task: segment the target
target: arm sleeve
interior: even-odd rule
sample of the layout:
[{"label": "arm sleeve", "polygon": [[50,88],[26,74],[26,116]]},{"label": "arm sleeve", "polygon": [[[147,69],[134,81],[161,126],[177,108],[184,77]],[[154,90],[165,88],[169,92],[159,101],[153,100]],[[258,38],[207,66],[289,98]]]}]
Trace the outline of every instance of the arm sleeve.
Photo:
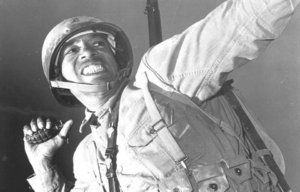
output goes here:
[{"label": "arm sleeve", "polygon": [[257,58],[259,54],[263,52],[270,42],[278,37],[286,27],[299,0],[228,0],[215,9],[202,20],[196,23],[180,34],[176,35],[152,48],[146,53],[142,59],[136,78],[138,80],[140,74],[146,71],[150,81],[156,79],[171,86],[182,93],[192,98],[202,101],[212,96],[219,90],[229,73],[236,68],[245,64],[251,60]]},{"label": "arm sleeve", "polygon": [[54,166],[46,172],[42,174],[38,175],[33,175],[27,179],[33,190],[37,192],[65,192],[70,191],[73,185],[73,183],[69,181],[66,180],[66,179],[56,165]]}]

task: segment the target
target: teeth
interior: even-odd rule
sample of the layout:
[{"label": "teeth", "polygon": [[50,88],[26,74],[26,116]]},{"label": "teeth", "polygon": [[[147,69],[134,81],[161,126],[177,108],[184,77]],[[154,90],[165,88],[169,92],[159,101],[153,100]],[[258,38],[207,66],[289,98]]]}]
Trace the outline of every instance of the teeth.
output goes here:
[{"label": "teeth", "polygon": [[89,66],[83,69],[83,74],[86,75],[97,73],[105,70],[104,69],[101,65],[92,65],[90,66]]}]

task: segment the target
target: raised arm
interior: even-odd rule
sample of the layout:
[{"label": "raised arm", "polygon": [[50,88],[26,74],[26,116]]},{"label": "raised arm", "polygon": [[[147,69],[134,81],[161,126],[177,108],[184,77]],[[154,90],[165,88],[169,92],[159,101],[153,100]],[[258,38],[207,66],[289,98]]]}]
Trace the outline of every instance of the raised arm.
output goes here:
[{"label": "raised arm", "polygon": [[191,97],[195,97],[202,101],[214,95],[220,89],[228,74],[234,69],[256,58],[263,52],[270,42],[278,37],[286,27],[299,0],[228,0],[215,9],[205,18],[190,27],[182,33],[167,40],[149,50],[144,56],[137,74],[137,80],[140,73],[147,71],[148,77],[152,80],[151,76],[155,76],[163,82],[172,86],[179,91]]}]

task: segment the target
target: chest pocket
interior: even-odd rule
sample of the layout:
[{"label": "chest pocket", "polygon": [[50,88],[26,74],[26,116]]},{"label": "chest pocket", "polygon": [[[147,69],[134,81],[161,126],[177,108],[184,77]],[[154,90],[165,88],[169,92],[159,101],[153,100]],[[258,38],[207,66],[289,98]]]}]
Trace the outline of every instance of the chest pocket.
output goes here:
[{"label": "chest pocket", "polygon": [[[133,131],[128,138],[127,142],[130,147],[135,153],[136,156],[142,161],[144,165],[149,167],[153,172],[157,172],[158,178],[166,178],[173,174],[175,165],[174,159],[169,156],[170,152],[168,146],[164,145],[164,137],[159,137],[157,132],[153,130],[151,118],[148,111],[145,111],[145,113],[141,119],[139,127]],[[167,128],[176,141],[176,142],[187,157],[185,161],[187,165],[192,161],[201,157],[204,152],[204,142],[200,135],[194,129],[188,121],[189,120],[185,116],[190,116],[193,114],[185,112],[182,106],[177,106],[172,103],[169,98],[163,98],[166,96],[155,94],[155,99],[158,109]]]},{"label": "chest pocket", "polygon": [[[156,92],[151,92],[153,97],[157,108],[163,120],[163,122],[166,126],[183,152],[188,158],[184,162],[188,165],[202,157],[204,153],[204,141],[200,134],[198,129],[202,129],[204,125],[207,126],[205,123],[200,121],[196,113],[190,107],[183,104],[175,101],[161,94]],[[145,148],[158,147],[164,151],[163,155],[168,153],[161,141],[166,138],[157,138],[157,133],[153,132],[152,121],[149,109],[147,109],[141,117],[139,127],[132,132],[129,137],[128,144],[135,150],[136,154],[141,155],[148,149]],[[151,149],[152,152],[155,149]]]}]

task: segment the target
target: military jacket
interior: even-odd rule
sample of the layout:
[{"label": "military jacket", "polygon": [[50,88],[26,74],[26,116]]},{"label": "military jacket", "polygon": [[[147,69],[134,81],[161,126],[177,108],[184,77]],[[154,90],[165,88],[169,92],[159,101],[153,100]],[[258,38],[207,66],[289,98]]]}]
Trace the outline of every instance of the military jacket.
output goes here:
[{"label": "military jacket", "polygon": [[[258,160],[250,158],[251,147],[244,137],[239,120],[223,96],[218,93],[228,74],[234,69],[247,63],[258,56],[269,44],[282,33],[299,1],[279,0],[232,0],[223,3],[202,20],[196,23],[180,34],[168,39],[152,48],[143,56],[135,79],[126,86],[121,97],[118,112],[117,140],[118,152],[116,158],[116,172],[121,191],[135,192],[162,191],[219,191],[275,191],[275,187],[269,183],[276,184],[276,178],[272,172]],[[74,185],[69,184],[56,165],[46,173],[29,179],[30,184],[37,191],[109,191],[106,176],[105,150],[106,146],[106,115],[102,115],[91,125],[92,133],[81,142],[74,155],[74,173],[77,180]],[[154,102],[168,129],[186,156],[183,164],[174,161],[169,153],[170,149],[163,144],[164,138],[159,137],[157,132],[152,131],[153,124],[149,110],[145,103],[145,97],[142,86],[142,77],[145,73],[151,85],[159,88],[162,92],[150,90]],[[172,90],[176,91],[189,98],[205,112],[212,115],[229,125],[230,129],[225,130],[197,109],[171,98]],[[92,115],[87,113],[87,120]]]}]

